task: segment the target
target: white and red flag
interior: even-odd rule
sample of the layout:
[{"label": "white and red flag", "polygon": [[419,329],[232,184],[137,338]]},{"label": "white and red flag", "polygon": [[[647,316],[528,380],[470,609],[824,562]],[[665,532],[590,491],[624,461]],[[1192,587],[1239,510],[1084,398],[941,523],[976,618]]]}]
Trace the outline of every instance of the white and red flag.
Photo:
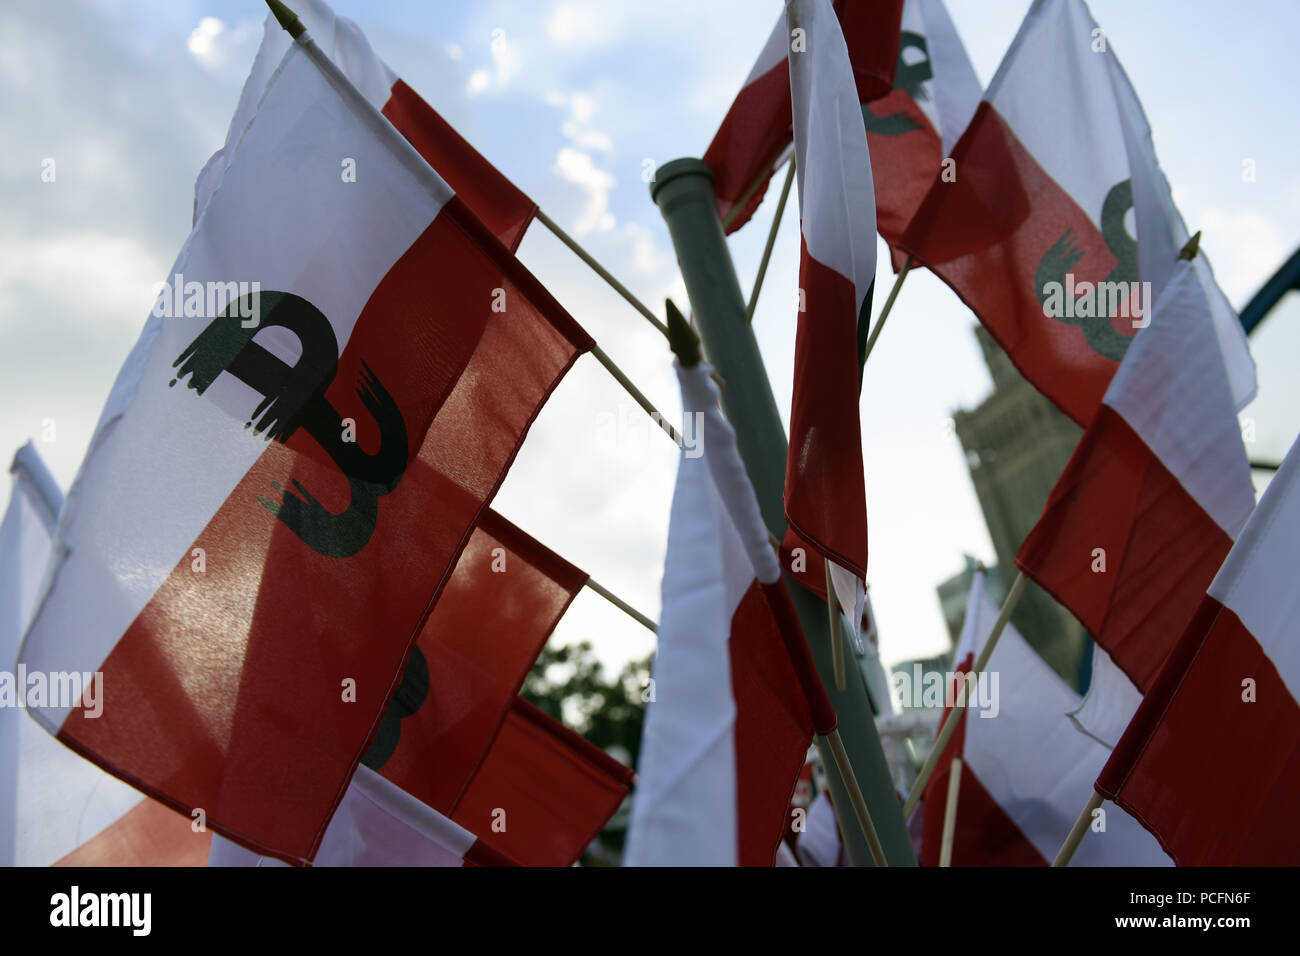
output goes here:
[{"label": "white and red flag", "polygon": [[[103,671],[103,714],[90,720],[72,700],[31,711],[62,742],[176,810],[203,810],[208,828],[267,855],[304,863],[316,853],[330,817],[378,728],[413,643],[540,406],[590,339],[304,33],[285,55],[173,269],[175,293],[164,290],[112,390],[58,524],[51,582],[21,650],[24,664],[43,671]],[[353,158],[364,175],[340,177],[339,157]]]},{"label": "white and red flag", "polygon": [[702,414],[700,456],[681,456],[670,521],[652,699],[648,707],[625,855],[626,865],[771,866],[790,823],[789,808],[813,732],[827,733],[835,728],[834,713],[821,685],[730,427],[718,407],[718,393],[705,364],[677,369],[684,409]]},{"label": "white and red flag", "polygon": [[[742,206],[725,227],[727,234],[736,231],[750,219],[763,198],[775,164],[792,144],[791,88],[786,54],[795,48],[803,48],[805,37],[793,35],[783,13],[703,157],[713,173],[718,215],[725,221],[737,206]],[[902,15],[902,0],[836,0],[834,5],[852,61],[853,79],[860,104],[888,95],[895,82],[894,71],[899,54],[899,26]]]},{"label": "white and red flag", "polygon": [[[327,829],[313,865],[333,867],[428,867],[511,866],[517,863],[489,847],[469,831],[414,798],[367,767],[359,767]],[[208,865],[217,867],[286,865],[280,860],[263,856],[218,836],[213,838]]]},{"label": "white and red flag", "polygon": [[1180,262],[1149,320],[1126,353],[1093,419],[1047,501],[1043,515],[1018,552],[1016,564],[1074,613],[1140,691],[1148,690],[1165,657],[1182,634],[1254,506],[1254,491],[1223,355],[1215,330],[1213,302],[1222,296],[1203,256]]},{"label": "white and red flag", "polygon": [[[1156,158],[1146,117],[1108,37],[1094,22],[1083,0],[1035,0],[964,134],[953,149],[953,177],[937,177],[898,245],[941,277],[977,315],[1027,379],[1081,426],[1090,423],[1124,354],[1172,275],[1176,259],[1189,237]],[[1243,330],[1230,314],[1216,313],[1216,333],[1225,357],[1234,409],[1241,409],[1255,393],[1255,378]]]},{"label": "white and red flag", "polygon": [[[888,95],[862,106],[875,186],[877,229],[891,248],[899,241],[961,134],[965,131],[981,99],[981,87],[969,58],[942,0],[906,0],[903,7],[899,49],[893,89]],[[895,269],[901,266],[902,253],[893,249]]]},{"label": "white and red flag", "polygon": [[[538,206],[480,154],[375,53],[363,32],[352,20],[337,16],[325,0],[299,0],[291,5],[312,37],[350,81],[413,145],[456,194],[513,253],[536,212]],[[271,78],[292,42],[271,13],[267,15],[263,38],[233,116],[224,146],[213,155],[198,176],[195,194],[195,222],[223,178],[233,152],[254,114]]]},{"label": "white and red flag", "polygon": [[806,48],[789,53],[789,62],[801,220],[800,294],[784,507],[791,530],[832,563],[831,584],[855,629],[861,621],[867,560],[867,520],[859,409],[858,321],[864,307],[868,312],[877,263],[872,172],[848,51],[829,0],[799,0],[787,6],[787,29],[804,31]]},{"label": "white and red flag", "polygon": [[[968,690],[968,706],[925,791],[923,840],[919,859],[922,865],[937,866],[953,756],[962,758],[954,831],[952,866],[1044,866],[1053,859],[1077,817],[1081,794],[1110,754],[1108,747],[1078,731],[1067,714],[1079,707],[1080,699],[1008,623],[975,690]],[[1108,831],[1085,839],[1077,859],[1080,865],[1169,865],[1169,861],[1154,840],[1132,821],[1117,814],[1108,819]],[[971,687],[968,675],[997,618],[998,608],[985,594],[983,573],[975,575],[961,637],[954,653],[954,671]]]},{"label": "white and red flag", "polygon": [[[1098,779],[1094,788],[1143,823],[1179,865],[1294,865],[1300,861],[1300,825],[1295,812],[1300,780],[1300,602],[1294,575],[1300,564],[1300,442],[1294,444],[1246,525]],[[1088,834],[1080,846],[1081,853],[1095,834]]]}]

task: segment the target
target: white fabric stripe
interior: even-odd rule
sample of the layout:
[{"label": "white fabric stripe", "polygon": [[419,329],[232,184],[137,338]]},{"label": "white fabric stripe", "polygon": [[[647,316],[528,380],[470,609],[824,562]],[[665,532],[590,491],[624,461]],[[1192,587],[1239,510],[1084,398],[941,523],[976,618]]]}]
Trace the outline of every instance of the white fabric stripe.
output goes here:
[{"label": "white fabric stripe", "polygon": [[1300,439],[1293,445],[1209,589],[1209,594],[1236,614],[1274,664],[1293,698],[1300,702],[1300,642],[1297,638],[1297,623],[1300,619],[1300,593],[1295,584],[1296,571],[1300,566]]},{"label": "white fabric stripe", "polygon": [[1198,258],[1180,263],[1163,296],[1153,307],[1149,326],[1137,333],[1102,400],[1122,417],[1204,511],[1234,540],[1256,504],[1249,464],[1233,405],[1222,355],[1213,328],[1206,293],[1199,274],[1208,267]]},{"label": "white fabric stripe", "polygon": [[714,485],[741,540],[754,572],[761,583],[770,584],[780,577],[781,569],[747,472],[740,458],[735,433],[719,408],[720,394],[710,376],[711,368],[704,362],[692,368],[676,367],[685,406],[702,414],[701,454],[706,462]]},{"label": "white fabric stripe", "polygon": [[[38,613],[22,653],[29,668],[50,671],[95,671],[266,446],[264,439],[243,427],[261,398],[230,375],[221,375],[203,397],[181,384],[168,387],[176,372],[173,362],[203,329],[204,320],[152,317],[120,374],[60,520],[54,587]],[[191,281],[258,281],[263,289],[295,293],[316,305],[330,321],[341,353],[366,302],[386,273],[435,218],[450,192],[431,192],[440,181],[426,165],[419,170],[369,130],[355,108],[338,95],[300,47],[293,48],[281,63],[217,190],[170,272]],[[274,351],[294,350],[294,338],[274,328],[258,338]],[[211,681],[238,681],[238,674],[177,675],[206,682],[194,692],[212,693]],[[51,708],[35,716],[54,732],[67,716],[68,708]],[[341,180],[339,157],[355,158],[359,172],[356,183]],[[212,728],[215,738],[224,739],[224,728]]]},{"label": "white fabric stripe", "polygon": [[775,68],[784,65],[789,45],[789,35],[786,28],[785,14],[781,14],[778,19],[770,35],[742,86],[742,90],[751,85]]},{"label": "white fabric stripe", "polygon": [[1102,647],[1094,645],[1092,675],[1088,691],[1080,707],[1068,715],[1077,729],[1111,749],[1115,747],[1142,700],[1142,694]]},{"label": "white fabric stripe", "polygon": [[982,89],[972,64],[942,0],[908,0],[904,10],[904,27],[925,36],[933,77],[922,87],[931,91],[931,97],[920,104],[941,135],[943,155],[947,156],[968,125],[980,101]]},{"label": "white fabric stripe", "polygon": [[[350,20],[340,17],[322,0],[297,0],[292,5],[309,34],[340,67],[366,99],[382,110],[398,77],[373,51],[361,30]],[[234,149],[255,112],[270,80],[292,42],[289,35],[268,12],[264,26],[263,37],[227,132],[225,143],[206,163],[196,180],[194,218],[195,222],[222,179]]]},{"label": "white fabric stripe", "polygon": [[874,190],[864,124],[846,44],[829,0],[791,0],[786,9],[788,28],[806,30],[806,52],[790,51],[789,56],[802,233],[810,256],[853,282],[855,290],[854,322],[875,276],[877,247]]},{"label": "white fabric stripe", "polygon": [[[1081,700],[1032,649],[1009,623],[990,659],[990,675],[997,674],[996,716],[982,716],[978,709],[966,715],[964,759],[966,767],[1047,861],[1053,859],[1092,790],[1092,785],[1110,753],[1108,747],[1078,732],[1066,714],[1077,709]],[[1106,833],[1090,833],[1082,843],[1072,866],[1173,865],[1154,838],[1127,813],[1108,812]],[[985,597],[977,615],[983,635],[987,636],[998,608]],[[961,826],[961,805],[957,825]]]},{"label": "white fabric stripe", "polygon": [[[754,499],[752,489],[735,486],[735,472],[726,459],[736,457],[733,434],[717,410],[717,393],[708,377],[709,367],[703,364],[691,369],[677,368],[685,413],[703,412],[703,456],[681,455],[672,506],[662,591],[662,608],[653,673],[654,699],[649,704],[624,859],[626,866],[733,866],[739,862],[734,728],[736,712],[732,691],[728,642],[735,610],[755,579],[753,566],[725,504]],[[714,484],[720,474],[728,484],[721,489]],[[772,552],[763,533],[763,547]]]}]

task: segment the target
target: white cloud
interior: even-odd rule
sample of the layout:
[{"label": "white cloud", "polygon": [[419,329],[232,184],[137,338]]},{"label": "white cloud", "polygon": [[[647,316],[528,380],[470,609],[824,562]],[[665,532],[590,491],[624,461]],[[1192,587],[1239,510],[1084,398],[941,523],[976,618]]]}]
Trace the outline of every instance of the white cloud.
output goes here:
[{"label": "white cloud", "polygon": [[597,167],[589,154],[573,147],[562,147],[557,154],[553,171],[563,179],[581,187],[586,195],[585,207],[580,219],[575,223],[574,230],[579,236],[597,230],[611,230],[615,224],[615,218],[609,207],[609,195],[616,181],[612,174]]},{"label": "white cloud", "polygon": [[190,35],[187,46],[191,53],[205,66],[215,66],[219,60],[218,40],[225,31],[225,24],[220,19],[213,17],[203,17]]},{"label": "white cloud", "polygon": [[522,71],[522,59],[518,47],[507,38],[505,30],[499,26],[491,30],[489,48],[492,63],[491,68],[480,68],[473,71],[467,80],[466,89],[467,95],[474,96],[489,92],[501,92],[508,88],[509,84]]}]

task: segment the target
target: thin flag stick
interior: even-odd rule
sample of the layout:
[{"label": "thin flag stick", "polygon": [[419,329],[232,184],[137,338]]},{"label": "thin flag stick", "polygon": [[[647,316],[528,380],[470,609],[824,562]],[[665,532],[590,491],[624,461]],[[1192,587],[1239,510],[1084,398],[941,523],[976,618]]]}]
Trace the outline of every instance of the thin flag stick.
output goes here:
[{"label": "thin flag stick", "polygon": [[668,333],[667,326],[629,290],[553,220],[539,207],[536,214],[537,219],[545,226],[600,277],[649,321],[666,338]]},{"label": "thin flag stick", "polygon": [[795,175],[795,164],[793,158],[788,165],[788,172],[779,199],[749,301],[746,309],[747,319],[752,322],[758,297],[763,283],[784,211]]},{"label": "thin flag stick", "polygon": [[1024,573],[1020,572],[1017,576],[980,654],[967,678],[961,681],[956,700],[945,720],[927,758],[909,792],[903,808],[904,819],[909,818],[935,769],[965,710],[966,702],[966,692],[972,678],[976,679],[984,669],[1001,635],[1025,588],[1026,580]]},{"label": "thin flag stick", "polygon": [[888,863],[885,853],[865,802],[860,787],[841,738],[837,727],[826,738],[831,748],[836,765],[848,793],[859,824],[862,830],[875,865],[879,867],[887,867]]},{"label": "thin flag stick", "polygon": [[951,762],[942,833],[939,863],[939,867],[950,867],[951,863],[955,833],[955,824],[958,802],[959,789],[963,763],[960,757],[954,757]]},{"label": "thin flag stick", "polygon": [[591,353],[623,388],[679,447],[683,447],[683,438],[627,376],[598,345],[593,343]]},{"label": "thin flag stick", "polygon": [[844,650],[841,629],[840,610],[831,580],[831,563],[829,559],[824,559],[831,645],[834,681],[837,691],[844,692],[846,688]]},{"label": "thin flag stick", "polygon": [[1077,819],[1052,864],[1053,867],[1063,867],[1068,866],[1083,838],[1089,829],[1094,812],[1101,807],[1104,799],[1102,795],[1094,791],[1089,801]]},{"label": "thin flag stick", "polygon": [[[756,178],[722,219],[722,224],[725,230],[747,205],[759,187],[771,177],[779,167],[779,155],[768,168]],[[790,162],[793,163],[793,149],[790,153]]]},{"label": "thin flag stick", "polygon": [[657,632],[657,623],[634,608],[629,604],[589,577],[585,583],[586,586],[652,632]]},{"label": "thin flag stick", "polygon": [[912,256],[907,256],[896,278],[880,314],[870,333],[864,352],[863,361],[864,365],[871,352],[887,318],[891,311],[897,296],[906,277],[912,268],[913,262]]}]

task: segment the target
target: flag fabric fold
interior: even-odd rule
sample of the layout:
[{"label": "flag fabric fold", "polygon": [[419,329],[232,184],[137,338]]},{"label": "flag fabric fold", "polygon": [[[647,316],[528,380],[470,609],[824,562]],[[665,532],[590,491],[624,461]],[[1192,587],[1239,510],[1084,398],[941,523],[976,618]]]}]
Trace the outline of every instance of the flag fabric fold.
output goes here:
[{"label": "flag fabric fold", "polygon": [[1071,610],[1139,690],[1147,691],[1167,654],[1181,635],[1254,506],[1254,492],[1223,356],[1216,336],[1209,301],[1217,291],[1205,261],[1200,257],[1180,263],[1149,321],[1126,353],[1097,413],[1049,497],[1042,516],[1019,550],[1017,565]]},{"label": "flag fabric fold", "polygon": [[[296,862],[310,861],[393,696],[407,655],[483,508],[500,483],[540,405],[591,340],[305,34],[277,67],[174,268],[175,296],[162,295],[116,381],[58,524],[52,580],[21,651],[32,670],[104,672],[104,714],[91,720],[75,700],[31,710],[62,742],[175,810],[203,809],[210,828],[258,852]],[[353,157],[366,175],[341,181],[339,156]]]},{"label": "flag fabric fold", "polygon": [[[1094,22],[1083,0],[1035,0],[964,134],[953,149],[955,179],[936,178],[898,245],[941,277],[975,313],[1027,379],[1083,427],[1091,421],[1124,354],[1172,275],[1177,257],[1189,236],[1156,158],[1149,127],[1139,101],[1106,36]],[[1214,303],[1215,330],[1227,367],[1234,409],[1240,409],[1254,396],[1255,380],[1244,333],[1219,292]],[[1131,209],[1135,230],[1125,224]]]},{"label": "flag fabric fold", "polygon": [[[1300,442],[1295,443],[1278,470],[1096,782],[1096,790],[1133,816],[1158,839],[1178,865],[1294,865],[1300,862],[1300,827],[1295,814],[1295,795],[1300,788],[1300,643],[1297,639],[1300,600],[1294,587],[1294,571],[1300,564]],[[1087,835],[1079,852],[1095,835]]]},{"label": "flag fabric fold", "polygon": [[[790,75],[786,65],[787,52],[802,44],[806,37],[796,38],[782,13],[702,159],[713,172],[719,218],[735,215],[724,229],[729,235],[748,222],[764,197],[774,167],[792,145],[792,124]],[[857,102],[864,103],[889,94],[895,82],[895,65],[899,55],[899,26],[902,15],[902,0],[837,0],[834,6],[852,62],[852,81],[857,91]]]}]

